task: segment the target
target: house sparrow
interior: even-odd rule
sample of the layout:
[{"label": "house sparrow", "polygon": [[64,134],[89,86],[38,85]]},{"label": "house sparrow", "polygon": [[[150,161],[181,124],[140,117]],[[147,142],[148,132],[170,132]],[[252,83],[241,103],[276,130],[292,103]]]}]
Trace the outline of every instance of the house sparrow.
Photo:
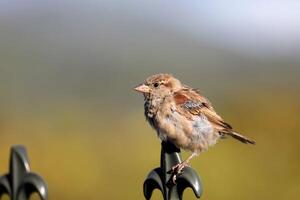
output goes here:
[{"label": "house sparrow", "polygon": [[172,169],[174,173],[173,180],[174,182],[176,179],[176,175],[182,172],[182,171],[188,164],[192,158],[216,143],[219,138],[225,138],[226,136],[230,136],[244,143],[255,144],[255,141],[247,138],[233,131],[232,127],[221,118],[215,111],[211,104],[199,91],[181,83],[178,79],[169,74],[157,74],[149,77],[140,85],[134,89],[144,95],[144,113],[147,120],[156,131],[160,139],[166,141],[166,140],[170,141],[178,147],[193,152],[190,156],[180,164],[174,166]]}]

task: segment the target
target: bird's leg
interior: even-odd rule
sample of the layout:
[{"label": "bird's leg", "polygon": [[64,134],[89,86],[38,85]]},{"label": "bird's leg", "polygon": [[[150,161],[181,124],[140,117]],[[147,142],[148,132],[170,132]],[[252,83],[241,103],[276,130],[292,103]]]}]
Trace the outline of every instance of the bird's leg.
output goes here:
[{"label": "bird's leg", "polygon": [[198,154],[196,153],[192,153],[187,159],[180,163],[172,167],[172,171],[176,172],[181,173],[182,169],[185,167],[189,166],[189,163],[192,158]]},{"label": "bird's leg", "polygon": [[172,167],[173,178],[172,178],[173,180],[174,185],[176,183],[177,175],[182,173],[182,171],[185,167],[189,166],[189,163],[192,158],[198,154],[194,152],[194,153],[191,154],[187,159],[180,163]]}]

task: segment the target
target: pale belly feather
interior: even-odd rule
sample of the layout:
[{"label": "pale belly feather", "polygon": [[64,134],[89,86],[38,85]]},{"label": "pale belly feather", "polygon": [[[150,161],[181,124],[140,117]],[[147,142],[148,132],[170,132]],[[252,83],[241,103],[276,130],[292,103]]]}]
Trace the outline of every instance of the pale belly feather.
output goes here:
[{"label": "pale belly feather", "polygon": [[195,116],[191,119],[186,118],[174,110],[173,111],[168,113],[168,114],[163,116],[157,115],[158,119],[158,133],[161,140],[170,140],[176,145],[184,149],[189,150],[193,152],[200,152],[208,149],[209,146],[214,145],[220,136],[215,131],[211,124],[204,115]]}]

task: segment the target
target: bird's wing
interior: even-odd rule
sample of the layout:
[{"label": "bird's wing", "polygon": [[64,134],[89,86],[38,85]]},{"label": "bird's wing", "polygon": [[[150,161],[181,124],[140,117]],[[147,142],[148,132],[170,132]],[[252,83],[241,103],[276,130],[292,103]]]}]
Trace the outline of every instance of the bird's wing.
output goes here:
[{"label": "bird's wing", "polygon": [[183,115],[187,117],[188,119],[192,119],[195,115],[201,116],[205,116],[214,126],[216,128],[221,131],[230,131],[233,129],[230,125],[223,121],[223,120],[215,111],[211,104],[205,97],[201,95],[199,91],[189,88],[185,88],[183,89],[178,91],[174,93],[174,98],[177,110]]},{"label": "bird's wing", "polygon": [[217,114],[209,101],[205,97],[201,95],[199,91],[192,89],[187,87],[179,91],[174,93],[174,98],[177,110],[180,114],[184,115],[187,119],[193,120],[193,116],[202,116],[206,117],[208,121],[212,124],[216,131],[218,131],[222,136],[229,135],[238,140],[244,143],[248,143],[255,144],[254,140],[249,139],[242,135],[233,131],[232,127],[227,123]]}]

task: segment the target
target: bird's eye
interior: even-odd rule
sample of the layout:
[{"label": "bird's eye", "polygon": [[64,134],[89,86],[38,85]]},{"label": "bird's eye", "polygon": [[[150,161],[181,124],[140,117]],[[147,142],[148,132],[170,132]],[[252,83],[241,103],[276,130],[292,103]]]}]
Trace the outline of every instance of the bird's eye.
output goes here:
[{"label": "bird's eye", "polygon": [[156,89],[159,85],[160,84],[156,82],[155,84],[154,82],[154,86]]}]

